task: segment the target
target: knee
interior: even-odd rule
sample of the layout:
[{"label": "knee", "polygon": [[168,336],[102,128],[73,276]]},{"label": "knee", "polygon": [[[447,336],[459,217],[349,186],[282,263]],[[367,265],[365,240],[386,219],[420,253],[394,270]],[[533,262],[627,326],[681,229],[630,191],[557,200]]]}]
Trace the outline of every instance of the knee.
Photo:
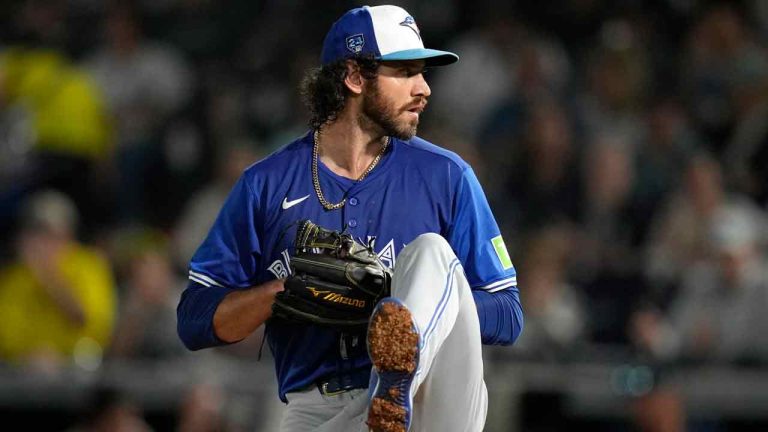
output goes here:
[{"label": "knee", "polygon": [[398,262],[423,262],[428,261],[430,265],[437,265],[441,263],[448,265],[457,258],[449,243],[441,236],[435,233],[426,233],[418,236],[407,245],[398,256]]},{"label": "knee", "polygon": [[437,233],[425,233],[420,235],[410,243],[408,245],[409,248],[418,249],[429,249],[433,250],[437,249],[453,253],[453,250],[447,240]]}]

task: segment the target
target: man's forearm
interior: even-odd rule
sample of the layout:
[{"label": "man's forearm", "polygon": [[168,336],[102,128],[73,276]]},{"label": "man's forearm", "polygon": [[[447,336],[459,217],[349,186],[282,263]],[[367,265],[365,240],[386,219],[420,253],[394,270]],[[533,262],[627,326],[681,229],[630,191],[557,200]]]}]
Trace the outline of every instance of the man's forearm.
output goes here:
[{"label": "man's forearm", "polygon": [[241,290],[234,290],[217,286],[205,286],[192,282],[182,295],[177,311],[177,323],[179,337],[189,349],[194,350],[235,342],[248,336],[269,318],[275,293],[283,289],[283,280],[274,280],[252,288]]},{"label": "man's forearm", "polygon": [[251,334],[271,316],[271,308],[276,293],[283,290],[283,280],[274,280],[246,290],[232,292],[227,295],[216,310],[213,319],[214,330],[218,338],[229,343],[241,340]]}]

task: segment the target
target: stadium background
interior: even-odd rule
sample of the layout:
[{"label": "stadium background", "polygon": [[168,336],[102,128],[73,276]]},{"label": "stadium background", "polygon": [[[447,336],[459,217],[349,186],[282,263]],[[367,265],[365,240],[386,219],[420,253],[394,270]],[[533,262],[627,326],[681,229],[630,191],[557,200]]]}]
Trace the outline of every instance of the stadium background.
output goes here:
[{"label": "stadium background", "polygon": [[[768,190],[768,1],[717,2],[696,0],[566,0],[513,2],[439,0],[399,2],[415,16],[428,45],[459,53],[459,64],[427,73],[433,94],[418,134],[456,152],[472,164],[487,193],[517,267],[526,317],[526,331],[514,348],[485,347],[487,380],[491,399],[487,431],[550,431],[583,426],[597,431],[750,431],[768,428],[768,279],[765,274]],[[305,131],[307,117],[297,90],[303,71],[317,65],[322,38],[333,19],[360,2],[164,0],[145,1],[27,0],[0,4],[0,299],[0,418],[29,430],[273,430],[280,411],[268,349],[260,358],[261,333],[235,346],[195,353],[186,352],[175,337],[175,304],[185,284],[186,264],[240,170]],[[37,313],[28,294],[55,296],[58,273],[51,250],[84,250],[69,267],[91,299],[68,313],[54,300]],[[82,319],[90,324],[52,335],[47,324]]]}]

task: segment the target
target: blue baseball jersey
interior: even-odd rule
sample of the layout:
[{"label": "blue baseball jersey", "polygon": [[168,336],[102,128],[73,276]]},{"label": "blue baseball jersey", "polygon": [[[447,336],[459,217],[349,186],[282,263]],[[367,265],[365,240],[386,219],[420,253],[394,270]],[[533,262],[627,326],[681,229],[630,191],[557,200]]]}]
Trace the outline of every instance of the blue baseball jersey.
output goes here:
[{"label": "blue baseball jersey", "polygon": [[[297,220],[308,219],[325,228],[345,231],[365,242],[375,237],[375,249],[384,263],[395,268],[398,254],[404,246],[421,234],[430,232],[442,235],[449,243],[464,267],[466,276],[473,290],[491,292],[506,290],[512,292],[517,302],[516,274],[485,196],[471,167],[457,155],[417,137],[407,141],[390,138],[390,145],[375,169],[361,182],[338,176],[319,161],[318,172],[322,191],[328,201],[335,203],[346,198],[346,204],[340,209],[329,211],[322,208],[314,188],[311,168],[313,140],[310,132],[247,169],[232,190],[209,234],[191,260],[189,278],[195,285],[221,290],[246,289],[272,279],[288,277],[290,257]],[[272,321],[267,322],[266,334],[275,362],[281,400],[290,391],[304,388],[324,376],[338,371],[340,367],[348,369],[370,368],[371,363],[364,349],[351,354],[340,348],[340,332],[332,329]]]}]

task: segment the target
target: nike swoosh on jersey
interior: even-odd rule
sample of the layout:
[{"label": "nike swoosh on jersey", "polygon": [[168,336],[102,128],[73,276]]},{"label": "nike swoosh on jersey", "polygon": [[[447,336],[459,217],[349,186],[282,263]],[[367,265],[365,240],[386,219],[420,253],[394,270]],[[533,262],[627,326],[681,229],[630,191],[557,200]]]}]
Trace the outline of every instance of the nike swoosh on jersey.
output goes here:
[{"label": "nike swoosh on jersey", "polygon": [[287,197],[283,199],[282,206],[282,210],[286,210],[302,202],[307,199],[310,195],[305,196],[294,200],[288,201]]}]

